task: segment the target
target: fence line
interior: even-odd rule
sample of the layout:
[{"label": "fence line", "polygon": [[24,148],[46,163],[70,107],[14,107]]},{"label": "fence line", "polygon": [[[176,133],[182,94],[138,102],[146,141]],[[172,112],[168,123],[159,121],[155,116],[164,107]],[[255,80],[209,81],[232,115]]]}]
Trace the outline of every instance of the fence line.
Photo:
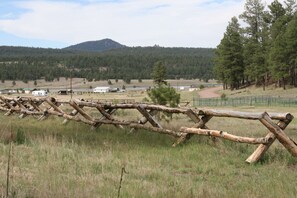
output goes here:
[{"label": "fence line", "polygon": [[280,97],[264,96],[246,96],[246,97],[226,98],[193,98],[193,105],[196,106],[285,106],[289,107],[293,106],[297,106],[297,98],[284,98]]},{"label": "fence line", "polygon": [[[99,127],[104,124],[111,125],[120,128],[128,127],[132,129],[143,129],[154,132],[170,135],[176,138],[176,142],[172,145],[175,146],[188,140],[194,135],[204,135],[216,138],[221,138],[239,143],[260,144],[254,152],[245,162],[252,163],[257,162],[269,148],[276,139],[295,157],[297,157],[297,143],[285,134],[284,130],[294,118],[290,113],[269,113],[244,112],[225,110],[220,110],[184,107],[174,108],[165,106],[157,105],[133,103],[124,104],[102,103],[95,101],[88,101],[81,99],[62,100],[50,97],[22,97],[12,98],[4,96],[0,96],[0,111],[5,112],[6,117],[17,113],[21,119],[27,116],[33,116],[41,121],[51,116],[57,116],[64,119],[63,124],[73,121],[84,123],[89,125],[94,129]],[[210,129],[206,124],[214,117],[222,117],[244,119],[259,121],[268,129],[268,134],[264,137],[257,138],[240,136],[234,135],[224,131]],[[192,121],[191,123],[183,123],[179,130],[172,126],[163,126],[155,116],[157,113],[180,114]],[[115,115],[114,113],[119,109],[123,111],[128,109],[138,111],[138,115],[128,121],[124,115]],[[100,114],[92,114],[96,112]],[[141,117],[139,120],[139,114]]]}]

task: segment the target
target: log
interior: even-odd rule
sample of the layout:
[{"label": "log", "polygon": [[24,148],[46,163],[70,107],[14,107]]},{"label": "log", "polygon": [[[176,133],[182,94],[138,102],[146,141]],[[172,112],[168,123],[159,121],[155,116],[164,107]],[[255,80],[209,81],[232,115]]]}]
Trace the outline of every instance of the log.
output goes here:
[{"label": "log", "polygon": [[[97,109],[106,119],[110,120],[114,120],[112,116],[107,112],[106,111],[103,107],[96,107]],[[123,129],[123,126],[119,125],[114,125],[117,127]]]},{"label": "log", "polygon": [[[258,120],[262,118],[262,113],[247,112],[243,112],[226,110],[221,110],[203,109],[195,109],[197,110],[192,110],[197,113],[195,114],[202,115],[207,115],[217,117],[230,117],[234,118],[245,119]],[[274,113],[270,113],[271,117],[271,119],[280,120],[285,120],[289,118],[286,116],[290,116],[290,114],[284,113],[286,114]]]},{"label": "log", "polygon": [[55,115],[60,117],[64,117],[66,119],[72,120],[74,121],[81,122],[94,126],[97,124],[105,124],[120,125],[127,126],[131,128],[142,129],[144,129],[160,133],[165,134],[172,135],[170,136],[178,137],[180,136],[180,132],[176,132],[172,130],[168,129],[164,129],[155,127],[148,126],[136,123],[125,121],[110,120],[102,119],[94,119],[94,121],[87,120],[83,120],[78,117],[71,116],[67,114],[63,113],[60,113],[56,111],[51,110],[47,110],[49,114]]},{"label": "log", "polygon": [[[141,105],[145,110],[154,110],[161,111],[169,113],[177,113],[186,114],[190,108],[173,108],[165,106],[160,105],[138,104],[114,104],[100,103],[84,101],[76,100],[76,104],[84,106],[93,107],[101,106],[105,108],[106,109],[111,109],[109,108],[116,109],[135,109]],[[198,115],[204,115],[220,117],[231,117],[245,119],[249,119],[256,120],[261,118],[262,114],[260,113],[246,112],[242,112],[225,110],[221,110],[203,109],[192,108],[191,110],[197,114]],[[271,119],[280,120],[286,120],[290,118],[286,117],[290,115],[288,114],[274,113],[270,113],[270,115]],[[23,97],[21,98],[24,102],[25,101],[33,100],[35,102],[46,101],[49,99],[47,98],[29,98]],[[69,104],[69,101],[56,99],[56,103],[63,104]],[[14,99],[2,96],[1,98],[12,101]]]},{"label": "log", "polygon": [[151,125],[155,127],[162,128],[162,126],[158,123],[156,119],[147,112],[142,105],[141,105],[137,107],[137,109],[148,121],[148,123],[149,121]]},{"label": "log", "polygon": [[[193,128],[208,128],[204,125],[213,117],[211,116],[203,116],[199,121],[199,122],[195,124],[195,125],[191,127]],[[180,138],[176,140],[176,142],[171,146],[175,147],[179,144],[180,144],[190,139],[193,135],[191,134],[183,133]]]},{"label": "log", "polygon": [[78,107],[80,106],[76,104],[77,103],[73,101],[75,100],[72,100],[68,103],[76,110],[86,119],[90,121],[94,122],[94,119],[84,111],[83,112],[82,108]]},{"label": "log", "polygon": [[[94,126],[92,126],[92,128],[93,130],[101,126],[103,124],[99,122],[97,122],[97,124],[96,122]],[[117,109],[108,109],[107,112],[108,113],[111,115],[116,112]],[[99,119],[99,120],[103,120],[107,118],[105,116],[101,116]]]},{"label": "log", "polygon": [[[269,148],[274,142],[276,140],[276,136],[272,133],[271,132],[267,134],[265,138],[269,138],[273,140],[267,144],[260,144],[254,152],[246,159],[246,163],[248,163],[250,164],[258,162],[266,152]],[[287,127],[292,120],[286,120],[282,121],[279,121],[277,125],[283,130]],[[290,118],[293,119],[293,117]]]},{"label": "log", "polygon": [[180,132],[184,133],[201,135],[214,137],[226,139],[231,141],[240,143],[257,144],[265,144],[269,143],[272,139],[264,138],[266,137],[260,138],[255,138],[245,137],[233,135],[223,131],[214,130],[206,129],[201,129],[193,128],[181,127],[180,130]]},{"label": "log", "polygon": [[285,134],[281,128],[276,124],[272,121],[268,114],[269,113],[264,112],[263,115],[263,116],[260,120],[261,123],[268,128],[269,131],[273,133],[282,145],[295,157],[297,157],[297,144]]},{"label": "log", "polygon": [[[46,102],[56,111],[61,113],[65,113],[58,107],[60,105],[55,102],[56,100],[53,98],[46,98]],[[54,102],[51,101],[54,100]]]},{"label": "log", "polygon": [[[139,119],[138,123],[140,124],[144,124],[143,125],[147,123],[148,121],[146,117],[141,117],[143,118]],[[154,110],[150,110],[149,114],[152,116],[154,116],[159,112],[155,110]],[[131,134],[135,129],[133,127],[130,131]]]}]

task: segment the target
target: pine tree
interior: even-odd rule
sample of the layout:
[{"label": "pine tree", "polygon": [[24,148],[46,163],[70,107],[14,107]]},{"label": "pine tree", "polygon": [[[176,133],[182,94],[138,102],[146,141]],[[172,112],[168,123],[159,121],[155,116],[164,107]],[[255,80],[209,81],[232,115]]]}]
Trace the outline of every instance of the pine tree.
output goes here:
[{"label": "pine tree", "polygon": [[244,73],[243,56],[242,39],[240,33],[241,29],[237,18],[233,17],[227,28],[223,38],[217,48],[216,53],[216,58],[215,71],[217,76],[224,84],[224,88],[226,88],[226,85],[229,85],[231,89],[238,89],[241,84],[244,80]]},{"label": "pine tree", "polygon": [[154,104],[167,105],[167,104],[171,106],[171,107],[175,107],[179,104],[180,100],[180,94],[178,94],[174,88],[169,86],[165,80],[166,72],[165,66],[160,61],[156,63],[155,64],[152,75],[155,84],[156,84],[154,88],[153,88],[148,91],[148,95]]},{"label": "pine tree", "polygon": [[291,84],[295,86],[297,86],[296,78],[297,60],[297,11],[292,19],[288,24],[288,26],[285,35],[287,47],[287,57],[289,68],[289,72],[291,79]]},{"label": "pine tree", "polygon": [[155,63],[153,68],[152,77],[154,81],[157,85],[166,84],[167,84],[165,80],[166,76],[166,69],[164,65],[161,61],[159,61]]},{"label": "pine tree", "polygon": [[268,43],[267,34],[267,25],[264,19],[264,6],[260,0],[247,0],[245,7],[245,11],[239,16],[248,26],[244,29],[245,37],[244,46],[245,74],[249,81],[254,81],[258,84],[263,84],[263,88],[265,88],[265,77],[268,70],[266,61],[267,51],[267,41]]}]

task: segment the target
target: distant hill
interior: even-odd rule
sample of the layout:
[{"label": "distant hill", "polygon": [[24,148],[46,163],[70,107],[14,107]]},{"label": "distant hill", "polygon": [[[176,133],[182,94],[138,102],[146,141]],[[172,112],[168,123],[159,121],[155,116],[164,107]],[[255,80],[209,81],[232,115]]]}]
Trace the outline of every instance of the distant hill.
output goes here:
[{"label": "distant hill", "polygon": [[90,41],[84,42],[64,48],[64,49],[68,50],[72,50],[88,52],[102,52],[115,49],[116,49],[127,47],[117,42],[110,39],[105,39],[101,40],[95,41]]},{"label": "distant hill", "polygon": [[[111,46],[114,41],[104,39],[98,42],[94,41],[90,45],[101,43],[105,50],[100,52],[92,51],[86,51],[86,48],[72,48],[60,49],[20,47],[0,46],[0,79],[2,82],[6,80],[22,80],[25,82],[29,80],[35,80],[43,78],[47,81],[51,81],[60,77],[74,77],[85,78],[89,81],[96,80],[123,79],[129,83],[129,79],[150,79],[153,67],[156,62],[161,61],[167,69],[167,79],[174,79],[182,78],[187,79],[200,79],[206,80],[214,78],[213,69],[213,65],[214,49],[208,48],[171,48],[155,46],[153,47],[126,47],[120,44],[114,46],[120,48],[111,49]],[[86,42],[87,46],[90,43]]]}]

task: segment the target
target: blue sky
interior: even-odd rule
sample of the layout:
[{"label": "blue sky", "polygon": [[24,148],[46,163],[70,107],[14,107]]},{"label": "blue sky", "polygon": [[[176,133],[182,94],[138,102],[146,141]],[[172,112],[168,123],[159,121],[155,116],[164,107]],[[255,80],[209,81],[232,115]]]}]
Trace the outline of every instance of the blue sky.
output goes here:
[{"label": "blue sky", "polygon": [[234,16],[238,16],[243,10],[245,0],[0,0],[0,45],[41,47],[60,48],[89,40],[98,40],[106,38],[110,38],[125,45],[132,46],[151,46],[156,44],[161,46],[170,47],[216,47],[222,37],[229,20]]}]

